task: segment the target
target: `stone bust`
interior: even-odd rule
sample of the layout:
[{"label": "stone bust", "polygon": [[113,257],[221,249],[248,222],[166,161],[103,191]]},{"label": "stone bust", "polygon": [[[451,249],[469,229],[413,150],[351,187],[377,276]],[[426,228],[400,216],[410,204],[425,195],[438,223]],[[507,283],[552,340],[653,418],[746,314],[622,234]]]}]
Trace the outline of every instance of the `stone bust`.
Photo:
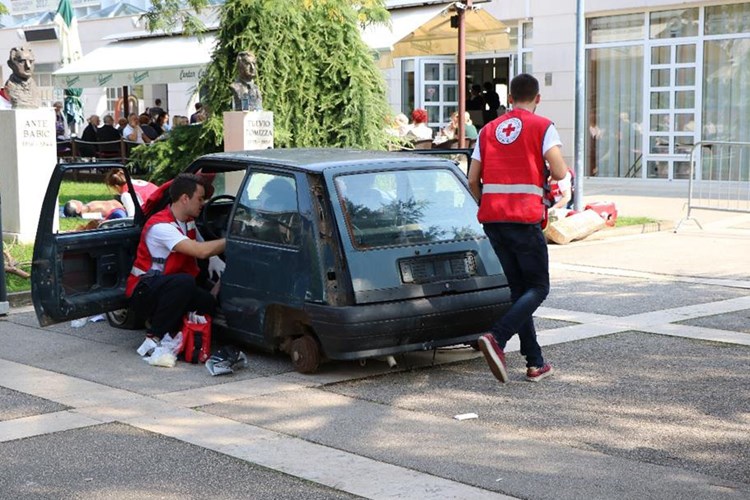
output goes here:
[{"label": "stone bust", "polygon": [[8,64],[12,71],[12,75],[8,79],[5,84],[5,88],[13,108],[39,108],[41,105],[41,99],[35,82],[32,76],[34,71],[35,58],[30,48],[26,47],[15,47],[10,50]]},{"label": "stone bust", "polygon": [[256,58],[254,54],[250,52],[243,51],[238,54],[237,59],[238,78],[230,85],[233,95],[233,110],[238,111],[248,110],[253,111],[258,111],[262,110],[262,97],[259,89],[254,81],[256,74]]}]

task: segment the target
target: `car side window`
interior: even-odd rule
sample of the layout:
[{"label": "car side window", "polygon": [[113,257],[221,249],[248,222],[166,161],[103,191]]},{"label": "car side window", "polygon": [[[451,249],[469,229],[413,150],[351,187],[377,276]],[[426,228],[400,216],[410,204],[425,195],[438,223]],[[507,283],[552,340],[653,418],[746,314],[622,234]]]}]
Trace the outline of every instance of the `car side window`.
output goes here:
[{"label": "car side window", "polygon": [[249,175],[240,193],[240,197],[230,229],[230,236],[261,241],[268,243],[287,245],[298,245],[301,219],[298,208],[296,183],[293,176],[264,172],[254,172]]}]

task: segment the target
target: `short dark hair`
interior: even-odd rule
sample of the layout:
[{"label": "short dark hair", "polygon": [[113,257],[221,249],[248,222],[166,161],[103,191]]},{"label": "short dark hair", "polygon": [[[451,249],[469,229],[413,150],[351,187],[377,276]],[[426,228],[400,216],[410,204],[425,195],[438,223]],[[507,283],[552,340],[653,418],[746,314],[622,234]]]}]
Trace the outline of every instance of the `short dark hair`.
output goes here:
[{"label": "short dark hair", "polygon": [[172,202],[177,201],[183,194],[187,194],[189,198],[192,198],[196,190],[198,185],[203,185],[205,190],[205,184],[203,178],[195,174],[185,173],[181,173],[176,176],[169,187],[169,195]]},{"label": "short dark hair", "polygon": [[72,200],[65,203],[63,210],[65,217],[76,217],[80,215],[78,212],[76,204],[75,204]]},{"label": "short dark hair", "polygon": [[160,98],[156,98],[158,99],[155,99],[155,105],[157,106],[161,106],[161,102],[162,102]]},{"label": "short dark hair", "polygon": [[196,110],[200,110],[202,107],[202,103],[200,102],[196,102],[195,104],[195,108]]},{"label": "short dark hair", "polygon": [[515,102],[530,102],[534,100],[539,93],[539,83],[537,79],[530,74],[522,73],[513,78],[510,85],[510,94]]}]

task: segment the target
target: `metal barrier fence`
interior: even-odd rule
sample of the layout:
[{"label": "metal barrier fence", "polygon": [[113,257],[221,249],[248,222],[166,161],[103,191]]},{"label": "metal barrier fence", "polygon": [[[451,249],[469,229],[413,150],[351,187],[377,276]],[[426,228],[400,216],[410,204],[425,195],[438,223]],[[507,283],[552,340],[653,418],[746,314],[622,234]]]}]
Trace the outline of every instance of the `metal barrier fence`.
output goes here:
[{"label": "metal barrier fence", "polygon": [[692,209],[699,209],[745,213],[750,213],[750,142],[708,141],[701,141],[694,145],[690,154],[689,190],[687,204],[687,214],[675,228],[675,233],[685,220],[693,220],[701,228],[700,222],[692,216]]}]

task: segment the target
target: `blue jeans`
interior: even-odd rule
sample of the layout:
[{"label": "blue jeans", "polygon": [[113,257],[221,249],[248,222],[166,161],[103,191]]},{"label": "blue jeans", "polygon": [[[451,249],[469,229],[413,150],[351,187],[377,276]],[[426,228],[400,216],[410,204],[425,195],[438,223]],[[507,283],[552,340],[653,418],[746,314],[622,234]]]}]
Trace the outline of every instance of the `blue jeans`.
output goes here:
[{"label": "blue jeans", "polygon": [[541,348],[538,343],[532,315],[545,299],[550,291],[548,249],[540,224],[489,223],[484,225],[484,229],[502,266],[511,291],[512,306],[500,320],[493,325],[491,331],[501,348],[505,348],[507,342],[515,333],[519,334],[521,352],[526,358],[528,367],[541,367],[544,363]]}]

